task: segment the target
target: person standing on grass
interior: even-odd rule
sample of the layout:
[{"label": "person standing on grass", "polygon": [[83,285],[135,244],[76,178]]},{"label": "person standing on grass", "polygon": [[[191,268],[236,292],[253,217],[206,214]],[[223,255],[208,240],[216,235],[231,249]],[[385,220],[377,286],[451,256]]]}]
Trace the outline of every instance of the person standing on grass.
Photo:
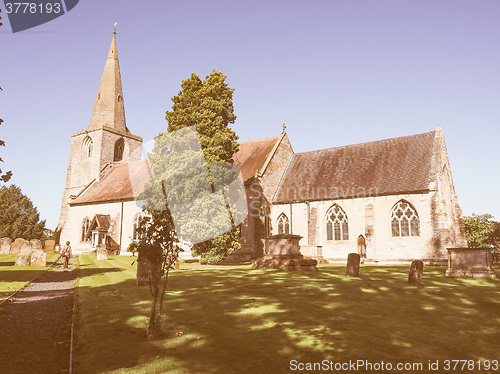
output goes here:
[{"label": "person standing on grass", "polygon": [[71,250],[70,241],[67,241],[66,244],[61,253],[62,258],[63,262],[63,266],[64,268],[68,268],[69,259],[71,256]]}]

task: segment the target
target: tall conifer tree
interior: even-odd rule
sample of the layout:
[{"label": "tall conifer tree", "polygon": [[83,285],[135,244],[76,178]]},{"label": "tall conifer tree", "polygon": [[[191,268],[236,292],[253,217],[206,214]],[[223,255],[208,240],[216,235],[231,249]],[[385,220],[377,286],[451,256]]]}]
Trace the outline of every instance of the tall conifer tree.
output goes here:
[{"label": "tall conifer tree", "polygon": [[[172,110],[166,112],[169,133],[186,127],[195,126],[198,134],[204,157],[212,172],[210,176],[214,185],[216,178],[225,178],[220,175],[215,175],[214,170],[221,170],[221,168],[216,168],[216,164],[233,164],[233,154],[238,151],[238,137],[230,126],[237,119],[234,113],[233,98],[234,89],[229,87],[225,81],[228,76],[214,69],[203,82],[195,72],[187,79],[182,82],[180,93],[172,98],[173,103]],[[233,221],[233,229],[210,240],[197,244],[193,248],[194,252],[201,255],[202,263],[221,263],[228,255],[241,248],[239,237],[239,227],[235,227]]]}]

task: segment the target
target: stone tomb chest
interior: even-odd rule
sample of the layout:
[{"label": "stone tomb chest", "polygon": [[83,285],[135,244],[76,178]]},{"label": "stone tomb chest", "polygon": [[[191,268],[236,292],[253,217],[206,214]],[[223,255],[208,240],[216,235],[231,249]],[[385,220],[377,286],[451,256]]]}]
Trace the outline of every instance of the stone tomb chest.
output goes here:
[{"label": "stone tomb chest", "polygon": [[260,268],[280,268],[288,270],[309,270],[316,271],[317,260],[304,259],[300,251],[299,241],[302,237],[300,235],[284,234],[279,234],[277,235],[273,235],[266,238],[266,252],[264,257],[253,261],[254,266]]},{"label": "stone tomb chest", "polygon": [[467,276],[475,278],[495,278],[496,274],[492,267],[492,255],[489,248],[447,248],[448,252],[448,268],[445,273],[446,277],[456,277]]}]

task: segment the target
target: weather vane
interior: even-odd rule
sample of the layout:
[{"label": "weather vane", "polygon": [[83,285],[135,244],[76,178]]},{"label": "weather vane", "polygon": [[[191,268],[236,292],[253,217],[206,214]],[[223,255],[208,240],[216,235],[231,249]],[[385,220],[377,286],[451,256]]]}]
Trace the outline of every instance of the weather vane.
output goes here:
[{"label": "weather vane", "polygon": [[114,34],[116,34],[116,30],[117,22],[115,22],[114,25]]}]

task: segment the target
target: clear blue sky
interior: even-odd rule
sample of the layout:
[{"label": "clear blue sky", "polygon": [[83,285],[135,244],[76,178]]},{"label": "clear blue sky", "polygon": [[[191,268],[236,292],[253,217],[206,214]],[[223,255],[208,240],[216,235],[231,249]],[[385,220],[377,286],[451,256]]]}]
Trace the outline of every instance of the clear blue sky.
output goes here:
[{"label": "clear blue sky", "polygon": [[500,135],[500,0],[466,1],[399,1],[168,1],[82,0],[73,10],[56,20],[26,31],[12,34],[3,9],[4,25],[0,31],[0,116],[6,122],[0,128],[0,138],[6,142],[0,153],[5,162],[0,168],[13,171],[12,183],[19,185],[35,204],[51,229],[57,226],[69,155],[71,133],[87,127],[112,36],[113,24],[118,21],[117,39],[128,128],[147,142],[166,128],[164,112],[171,107],[171,97],[179,92],[181,81],[195,72],[204,77],[215,68],[228,75],[227,83],[235,89],[234,98],[237,120],[234,128],[242,141],[278,135],[284,121],[295,152],[307,151],[433,131],[439,123],[444,129],[455,185],[464,214],[490,213],[500,219],[499,189],[500,175],[498,167]]}]

